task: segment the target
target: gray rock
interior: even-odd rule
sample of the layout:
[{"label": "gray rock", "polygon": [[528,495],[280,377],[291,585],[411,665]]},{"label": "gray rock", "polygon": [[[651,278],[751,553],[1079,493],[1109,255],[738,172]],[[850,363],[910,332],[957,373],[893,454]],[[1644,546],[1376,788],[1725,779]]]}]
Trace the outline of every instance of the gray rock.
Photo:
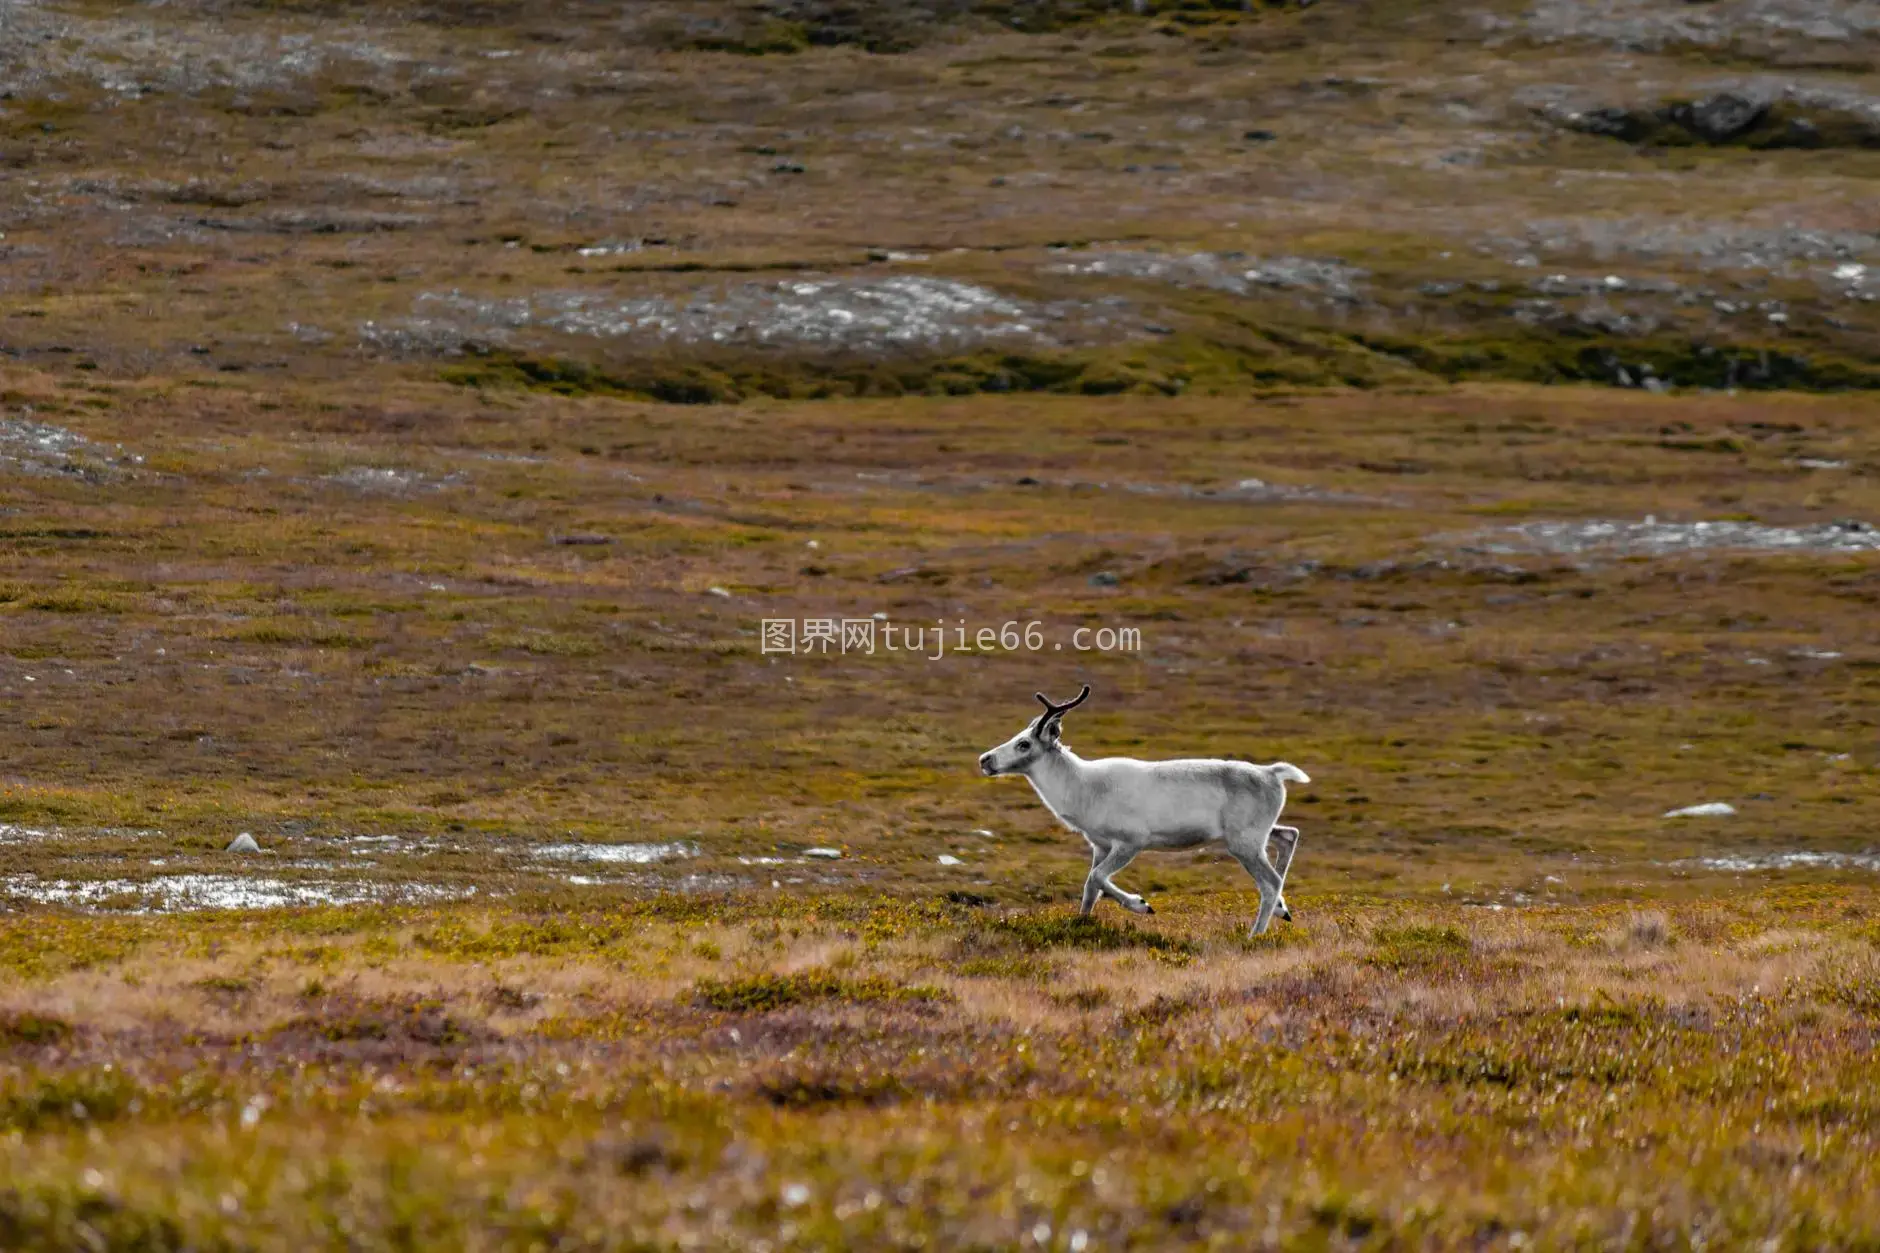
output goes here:
[{"label": "gray rock", "polygon": [[1359,303],[1368,273],[1339,259],[1287,256],[1252,258],[1236,252],[1179,254],[1129,250],[1095,250],[1075,254],[1075,259],[1050,267],[1056,273],[1117,277],[1162,282],[1180,287],[1211,288],[1245,296],[1260,288],[1297,291],[1324,297],[1340,303]]},{"label": "gray rock", "polygon": [[785,281],[703,286],[688,293],[624,296],[605,290],[546,290],[519,297],[474,294],[456,290],[420,293],[410,317],[362,324],[358,333],[364,346],[400,353],[454,354],[478,346],[503,346],[556,336],[680,344],[764,346],[803,349],[881,351],[914,348],[954,350],[1002,342],[1053,342],[1115,337],[1114,318],[1083,302],[1029,302],[973,283],[932,275],[853,276],[805,273]]},{"label": "gray rock", "polygon": [[1668,118],[1700,139],[1714,143],[1727,142],[1754,129],[1769,112],[1769,101],[1744,93],[1725,91],[1697,101],[1671,106],[1667,111]]},{"label": "gray rock", "polygon": [[[1835,44],[1880,35],[1880,13],[1869,0],[1718,0],[1702,3],[1667,3],[1663,0],[1537,0],[1518,23],[1540,41],[1573,40],[1597,41],[1627,50],[1654,51],[1675,47],[1722,48],[1744,41],[1792,40]],[[1484,21],[1491,30],[1513,24],[1508,19],[1491,18]]]},{"label": "gray rock", "polygon": [[125,455],[120,447],[114,451],[67,429],[34,421],[26,417],[0,417],[0,471],[13,471],[42,476],[67,476],[92,481],[119,477],[125,472],[123,467],[141,461],[141,457]]}]

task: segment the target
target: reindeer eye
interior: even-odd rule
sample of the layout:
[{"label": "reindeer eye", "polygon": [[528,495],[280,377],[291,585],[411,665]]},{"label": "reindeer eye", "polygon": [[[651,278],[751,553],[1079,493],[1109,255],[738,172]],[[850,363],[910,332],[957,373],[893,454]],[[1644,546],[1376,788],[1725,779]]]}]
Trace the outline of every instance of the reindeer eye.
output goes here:
[{"label": "reindeer eye", "polygon": [[1021,740],[1017,746],[1020,751],[1029,751],[1031,746],[1029,740]]}]

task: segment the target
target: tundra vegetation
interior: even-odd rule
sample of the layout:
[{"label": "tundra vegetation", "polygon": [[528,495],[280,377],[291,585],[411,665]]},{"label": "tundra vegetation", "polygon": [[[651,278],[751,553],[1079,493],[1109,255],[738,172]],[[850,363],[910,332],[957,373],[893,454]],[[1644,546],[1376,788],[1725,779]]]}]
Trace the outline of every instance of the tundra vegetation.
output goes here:
[{"label": "tundra vegetation", "polygon": [[[21,0],[0,16],[0,1081],[0,1246],[29,1249],[1873,1247],[1880,1242],[1880,864],[1874,706],[1880,691],[1880,427],[1873,6],[1847,0],[1248,4],[1047,0],[539,2]],[[1285,891],[1295,920],[1248,939],[1258,894],[1223,850],[1146,855],[1120,877],[1158,912],[1074,917],[1089,853],[1021,788],[979,778],[974,761],[1051,693],[1096,689],[1066,734],[1083,755],[1221,755],[1302,766],[1282,820],[1303,831]],[[978,629],[1038,623],[1036,650],[764,654],[760,622],[828,618]],[[1077,652],[1074,631],[1139,629],[1140,649]]]}]

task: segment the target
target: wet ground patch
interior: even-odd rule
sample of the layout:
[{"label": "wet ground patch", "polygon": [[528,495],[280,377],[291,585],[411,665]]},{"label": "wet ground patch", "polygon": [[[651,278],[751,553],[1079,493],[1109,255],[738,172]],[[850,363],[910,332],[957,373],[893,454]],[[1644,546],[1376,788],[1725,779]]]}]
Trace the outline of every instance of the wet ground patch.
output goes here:
[{"label": "wet ground patch", "polygon": [[1716,551],[1815,552],[1858,553],[1880,551],[1880,528],[1856,519],[1803,527],[1783,527],[1736,521],[1671,522],[1648,518],[1635,522],[1596,520],[1535,521],[1479,534],[1463,551],[1498,554],[1539,553],[1566,555],[1596,553],[1619,555],[1665,556]]},{"label": "wet ground patch", "polygon": [[1799,850],[1745,853],[1702,856],[1671,862],[1670,866],[1721,872],[1741,872],[1800,870],[1835,870],[1848,869],[1880,871],[1880,853],[1851,853]]},{"label": "wet ground patch", "polygon": [[536,846],[531,851],[533,856],[551,860],[614,864],[647,865],[671,859],[697,857],[701,850],[697,843],[677,842],[612,844],[590,843],[568,843]]},{"label": "wet ground patch", "polygon": [[267,910],[321,906],[424,902],[455,899],[476,894],[474,885],[456,886],[407,882],[300,879],[254,874],[191,873],[158,875],[147,878],[70,879],[17,873],[0,879],[0,896],[26,901],[129,913],[172,913],[205,910]]}]

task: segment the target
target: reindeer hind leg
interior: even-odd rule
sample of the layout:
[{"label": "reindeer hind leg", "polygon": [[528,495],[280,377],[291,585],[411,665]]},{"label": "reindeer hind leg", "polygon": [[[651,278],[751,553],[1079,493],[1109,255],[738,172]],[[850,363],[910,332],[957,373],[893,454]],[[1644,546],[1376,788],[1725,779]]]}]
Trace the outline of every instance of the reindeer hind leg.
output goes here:
[{"label": "reindeer hind leg", "polygon": [[[1282,887],[1295,853],[1300,834],[1298,827],[1275,825],[1268,837],[1269,858],[1280,876]],[[1288,922],[1292,921],[1292,914],[1284,898],[1283,891],[1275,912],[1277,917]]]},{"label": "reindeer hind leg", "polygon": [[1281,902],[1282,877],[1267,857],[1265,836],[1256,838],[1250,830],[1242,830],[1226,840],[1228,850],[1255,881],[1260,895],[1260,904],[1251,935],[1265,934]]}]

